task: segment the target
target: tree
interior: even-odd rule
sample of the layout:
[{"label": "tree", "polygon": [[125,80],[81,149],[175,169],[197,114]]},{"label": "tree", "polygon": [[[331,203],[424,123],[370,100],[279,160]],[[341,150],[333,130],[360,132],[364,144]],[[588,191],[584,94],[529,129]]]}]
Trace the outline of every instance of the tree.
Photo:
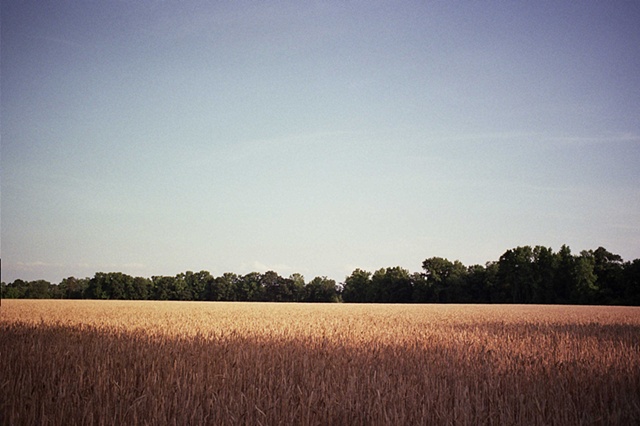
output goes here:
[{"label": "tree", "polygon": [[193,300],[193,295],[186,278],[186,274],[177,274],[174,278],[170,287],[170,292],[169,294],[170,300],[175,300],[186,301]]},{"label": "tree", "polygon": [[422,264],[423,272],[412,273],[400,267],[381,268],[372,273],[357,268],[339,285],[325,276],[317,277],[307,284],[302,274],[294,273],[285,279],[272,270],[263,274],[252,272],[243,276],[228,272],[216,278],[204,270],[196,273],[189,271],[172,276],[134,277],[118,272],[96,272],[92,278],[65,277],[57,286],[44,280],[28,281],[17,279],[11,283],[0,283],[3,298],[89,298],[93,299],[251,301],[313,302],[392,303],[556,303],[640,305],[640,259],[625,263],[620,256],[600,247],[573,255],[566,244],[556,253],[544,246],[522,246],[507,250],[498,261],[466,267],[458,260],[454,261],[439,257],[426,258]]},{"label": "tree", "polygon": [[294,294],[294,301],[303,301],[306,295],[305,290],[306,286],[304,276],[298,273],[294,273],[289,276],[289,281],[291,282],[292,290]]},{"label": "tree", "polygon": [[266,300],[277,302],[293,302],[298,298],[298,294],[296,294],[296,287],[293,280],[281,277],[275,271],[266,271],[261,277],[260,281],[265,293]]},{"label": "tree", "polygon": [[611,253],[601,246],[594,251],[589,250],[589,254],[594,260],[593,270],[597,278],[596,284],[600,298],[599,302],[609,304],[619,304],[624,302],[624,286],[622,282],[623,274],[623,259],[619,255]]},{"label": "tree", "polygon": [[360,269],[355,269],[350,276],[346,277],[342,292],[342,298],[344,302],[364,303],[373,301],[373,296],[371,290],[371,273]]},{"label": "tree", "polygon": [[588,251],[582,251],[580,256],[575,259],[572,275],[571,290],[571,295],[570,299],[571,303],[585,304],[590,303],[597,303],[598,288],[597,277],[595,273],[595,259],[592,252]]},{"label": "tree", "polygon": [[532,281],[534,284],[532,299],[532,303],[555,303],[558,298],[555,291],[555,276],[558,269],[558,256],[555,255],[552,249],[541,246],[537,246],[533,249],[534,267],[534,275]]},{"label": "tree", "polygon": [[533,250],[529,245],[508,250],[500,257],[498,267],[498,280],[511,296],[511,303],[532,303],[534,300],[534,296],[538,290],[534,277],[534,261]]},{"label": "tree", "polygon": [[106,274],[101,272],[95,273],[93,278],[90,279],[88,284],[86,293],[89,299],[107,299],[108,295],[107,291],[103,287],[106,282]]},{"label": "tree", "polygon": [[173,282],[175,279],[174,277],[166,276],[152,276],[152,287],[151,296],[153,300],[171,300],[173,295],[172,292],[172,288],[174,287]]},{"label": "tree", "polygon": [[400,267],[392,267],[390,268],[382,268],[378,270],[373,274],[371,282],[371,287],[373,291],[373,301],[377,303],[407,303],[412,301],[413,283],[409,271]]},{"label": "tree", "polygon": [[338,302],[338,294],[336,288],[336,282],[333,280],[326,277],[316,277],[304,287],[304,296],[302,300],[306,302]]},{"label": "tree", "polygon": [[567,245],[563,245],[555,257],[557,258],[556,265],[557,269],[554,277],[553,292],[555,299],[553,303],[557,303],[561,304],[572,303],[576,286],[576,258],[571,254],[571,250]]},{"label": "tree", "polygon": [[238,284],[239,278],[235,273],[224,273],[222,276],[214,279],[208,280],[207,289],[207,300],[218,301],[228,301],[237,300],[235,293]]},{"label": "tree", "polygon": [[238,279],[235,288],[235,300],[242,301],[261,301],[265,300],[264,289],[261,284],[261,275],[256,272],[251,272]]},{"label": "tree", "polygon": [[178,274],[177,279],[183,281],[186,288],[182,290],[182,300],[208,300],[207,287],[213,278],[209,272],[204,270],[196,273],[190,271],[180,274]]},{"label": "tree", "polygon": [[466,299],[466,278],[467,270],[465,266],[457,260],[452,262],[445,258],[437,257],[433,257],[425,260],[422,265],[425,272],[424,273],[428,286],[432,289],[435,301],[447,303],[460,302]]},{"label": "tree", "polygon": [[491,287],[490,274],[488,268],[485,266],[476,264],[468,267],[466,277],[466,287],[469,299],[470,302],[477,303],[487,303],[491,301]]},{"label": "tree", "polygon": [[426,278],[425,274],[416,272],[411,275],[413,289],[412,298],[412,302],[417,303],[431,303],[435,302],[436,298],[435,293],[431,284]]},{"label": "tree", "polygon": [[281,277],[274,271],[268,271],[261,275],[260,281],[261,285],[264,289],[267,302],[268,301],[281,301],[285,292],[281,283]]},{"label": "tree", "polygon": [[624,280],[624,297],[623,304],[630,305],[640,305],[640,259],[636,259],[631,262],[625,263],[623,272]]},{"label": "tree", "polygon": [[137,295],[134,291],[134,279],[132,276],[118,272],[112,272],[108,273],[98,272],[94,276],[88,283],[86,293],[89,298],[97,299],[128,300],[135,298]]},{"label": "tree", "polygon": [[150,279],[142,277],[136,277],[131,280],[127,281],[128,285],[126,289],[130,299],[135,300],[144,300],[148,299],[152,288],[152,283]]},{"label": "tree", "polygon": [[68,299],[82,299],[87,296],[85,293],[87,290],[89,283],[89,279],[85,278],[79,279],[72,276],[61,280],[60,287],[63,294],[63,298]]},{"label": "tree", "polygon": [[46,299],[51,297],[50,288],[53,285],[49,282],[44,280],[29,281],[24,297],[30,299]]},{"label": "tree", "polygon": [[468,270],[466,266],[456,259],[452,264],[449,275],[445,282],[446,286],[442,293],[444,301],[454,303],[467,303],[471,302],[468,287],[467,276]]},{"label": "tree", "polygon": [[27,292],[27,289],[29,285],[28,283],[20,279],[16,279],[11,283],[7,285],[4,295],[5,298],[10,299],[24,298]]}]

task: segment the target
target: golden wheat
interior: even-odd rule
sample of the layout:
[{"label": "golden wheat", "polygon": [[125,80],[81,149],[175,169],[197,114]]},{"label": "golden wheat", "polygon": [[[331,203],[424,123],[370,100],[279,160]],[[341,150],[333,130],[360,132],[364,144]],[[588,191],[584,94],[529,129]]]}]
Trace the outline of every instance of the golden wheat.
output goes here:
[{"label": "golden wheat", "polygon": [[4,300],[0,314],[0,419],[2,424],[181,424],[345,425],[400,424],[637,424],[640,420],[640,308],[608,307],[440,305],[385,305],[152,302]]}]

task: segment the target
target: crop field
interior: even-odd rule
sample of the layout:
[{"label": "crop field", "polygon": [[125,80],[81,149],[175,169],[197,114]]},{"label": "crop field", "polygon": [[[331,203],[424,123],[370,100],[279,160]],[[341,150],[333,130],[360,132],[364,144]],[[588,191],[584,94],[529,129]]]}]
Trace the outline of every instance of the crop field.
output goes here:
[{"label": "crop field", "polygon": [[199,424],[296,425],[477,425],[535,425],[640,424],[640,308],[619,307],[480,305],[393,305],[103,301],[35,300],[3,300],[0,312],[0,423],[6,425]]}]

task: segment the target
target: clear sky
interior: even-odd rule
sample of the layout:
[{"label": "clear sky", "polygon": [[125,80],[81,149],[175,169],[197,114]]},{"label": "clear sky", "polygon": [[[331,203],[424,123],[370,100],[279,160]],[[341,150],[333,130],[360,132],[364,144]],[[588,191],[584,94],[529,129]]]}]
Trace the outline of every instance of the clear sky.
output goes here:
[{"label": "clear sky", "polygon": [[168,275],[205,269],[214,274],[275,270],[284,277],[298,271],[308,280],[325,275],[342,282],[356,267],[370,270],[397,265],[418,272],[424,259],[438,255],[470,265],[498,259],[505,250],[521,245],[570,246],[574,253],[602,246],[628,260],[640,258],[640,1],[255,1],[1,0],[1,217],[2,281],[94,276],[96,271],[118,271],[137,276]]}]

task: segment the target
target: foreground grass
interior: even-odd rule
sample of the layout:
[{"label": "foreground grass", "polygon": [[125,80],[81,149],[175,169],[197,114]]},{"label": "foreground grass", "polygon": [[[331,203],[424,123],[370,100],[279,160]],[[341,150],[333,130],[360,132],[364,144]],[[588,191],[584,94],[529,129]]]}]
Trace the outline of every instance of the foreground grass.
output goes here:
[{"label": "foreground grass", "polygon": [[360,425],[383,424],[638,424],[640,420],[640,308],[535,306],[282,304],[4,300],[0,314],[0,418],[1,424],[339,424]]}]

